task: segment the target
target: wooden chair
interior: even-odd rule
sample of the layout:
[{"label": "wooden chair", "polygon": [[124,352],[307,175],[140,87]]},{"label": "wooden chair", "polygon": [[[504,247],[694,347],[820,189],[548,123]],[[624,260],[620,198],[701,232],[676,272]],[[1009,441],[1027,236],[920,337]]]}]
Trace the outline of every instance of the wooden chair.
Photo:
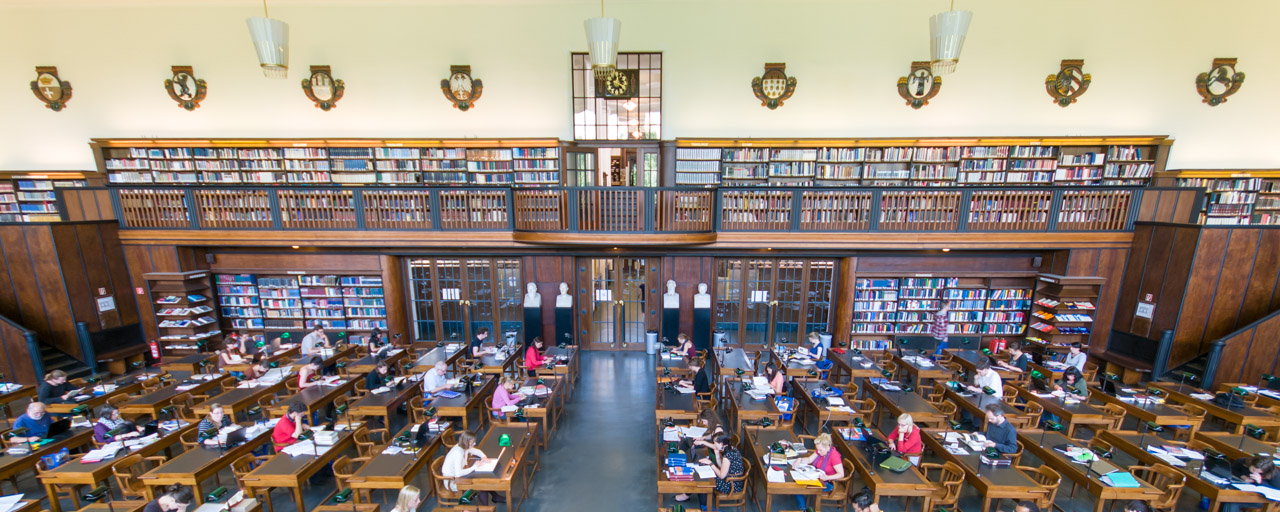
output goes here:
[{"label": "wooden chair", "polygon": [[898,368],[897,363],[890,359],[890,360],[881,363],[880,365],[884,371],[888,371],[892,378],[897,378],[898,372]]},{"label": "wooden chair", "polygon": [[856,399],[859,395],[859,387],[857,383],[851,380],[851,381],[845,384],[837,386],[835,387],[841,388],[844,394],[844,398],[847,400],[850,399]]},{"label": "wooden chair", "polygon": [[1186,424],[1180,425],[1169,425],[1166,427],[1172,430],[1174,440],[1182,440],[1185,435],[1185,441],[1191,441],[1206,419],[1207,411],[1202,407],[1192,404],[1169,405],[1181,411],[1188,416],[1189,420]]},{"label": "wooden chair", "polygon": [[506,425],[509,423],[509,419],[505,417],[498,417],[493,414],[492,400],[494,396],[490,395],[483,399],[484,408],[481,412],[482,416],[482,425],[489,427],[493,425]]},{"label": "wooden chair", "polygon": [[358,450],[360,457],[371,458],[379,452],[379,444],[387,442],[384,436],[380,442],[374,441],[371,432],[386,432],[385,430],[379,429],[373,431],[362,425],[353,432],[353,438]]},{"label": "wooden chair", "polygon": [[1018,387],[1007,383],[1003,385],[1003,393],[1002,400],[1007,404],[1012,406],[1018,404]]},{"label": "wooden chair", "polygon": [[297,375],[293,376],[290,376],[285,379],[285,387],[289,395],[295,394],[299,391],[301,387]]},{"label": "wooden chair", "polygon": [[121,394],[110,397],[107,401],[107,404],[117,409],[123,404],[136,397],[128,395]]},{"label": "wooden chair", "polygon": [[[150,499],[147,494],[148,486],[137,478],[151,469],[164,463],[168,459],[159,456],[145,457],[135,453],[126,456],[114,462],[110,467],[117,483],[118,488],[125,499],[133,499],[146,500]],[[151,463],[148,468],[147,462]]]},{"label": "wooden chair", "polygon": [[936,406],[945,402],[945,392],[946,386],[944,382],[935,381],[930,390],[925,391],[923,397],[936,407]]},{"label": "wooden chair", "polygon": [[[958,511],[957,505],[965,477],[965,472],[962,467],[952,462],[947,462],[943,464],[931,463],[922,463],[919,468],[936,489],[934,495],[931,510],[949,510],[953,512]],[[930,475],[936,471],[937,475],[936,479]]]},{"label": "wooden chair", "polygon": [[179,439],[185,450],[191,450],[199,447],[198,435],[199,433],[196,429],[192,429],[180,434]]},{"label": "wooden chair", "polygon": [[842,511],[846,509],[849,504],[850,490],[850,482],[854,475],[854,466],[852,461],[848,459],[843,459],[842,464],[844,468],[844,477],[838,480],[831,481],[833,487],[831,491],[822,494],[818,494],[816,498],[816,510],[824,510],[830,506]]},{"label": "wooden chair", "polygon": [[1099,366],[1095,362],[1087,361],[1082,372],[1082,374],[1086,382],[1096,382],[1097,378],[1097,374],[1099,371]]},{"label": "wooden chair", "polygon": [[419,424],[425,421],[425,412],[426,410],[424,397],[420,396],[415,396],[409,400],[407,408],[410,423]]},{"label": "wooden chair", "polygon": [[457,443],[457,435],[452,426],[441,433],[440,436],[441,441],[446,451],[452,449]]},{"label": "wooden chair", "polygon": [[430,469],[432,477],[431,482],[434,488],[436,497],[436,507],[447,506],[454,506],[458,505],[458,500],[462,493],[460,490],[451,490],[448,484],[453,480],[443,476],[442,471],[442,466],[444,461],[444,457],[437,457],[432,461]]},{"label": "wooden chair", "polygon": [[1038,403],[1033,402],[1021,404],[1023,413],[1016,416],[1023,422],[1025,428],[1035,428],[1038,426],[1044,410],[1042,406]]},{"label": "wooden chair", "polygon": [[1117,404],[1107,404],[1102,407],[1102,410],[1111,423],[1106,425],[1096,425],[1101,430],[1109,430],[1116,431],[1120,430],[1126,415],[1126,410],[1121,406]]},{"label": "wooden chair", "polygon": [[750,486],[748,480],[751,474],[751,462],[744,458],[743,463],[743,474],[738,477],[732,477],[724,479],[729,483],[731,492],[741,483],[741,490],[723,494],[712,492],[713,508],[734,507],[739,507],[745,512],[747,501],[747,490]]},{"label": "wooden chair", "polygon": [[1051,511],[1054,507],[1054,500],[1062,479],[1061,474],[1045,465],[1041,465],[1037,467],[1021,466],[1020,465],[1015,467],[1024,472],[1039,484],[1040,489],[1032,491],[1033,500],[1042,511]]},{"label": "wooden chair", "polygon": [[[369,459],[362,457],[352,459],[344,455],[339,458],[333,463],[332,468],[335,477],[337,492],[350,488],[349,479],[357,473]],[[355,504],[371,502],[371,495],[369,489],[353,489],[353,499]]]},{"label": "wooden chair", "polygon": [[[256,456],[252,454],[244,454],[230,465],[237,482],[243,482],[246,475],[250,472],[258,465],[265,462],[271,458],[270,456]],[[268,512],[273,512],[273,504],[270,495],[270,488],[254,488],[253,498],[262,503],[266,504]]]},{"label": "wooden chair", "polygon": [[1163,495],[1159,498],[1149,501],[1149,506],[1154,510],[1172,511],[1176,506],[1186,480],[1185,474],[1178,470],[1163,464],[1156,464],[1152,466],[1133,466],[1128,469],[1135,479],[1141,480],[1162,491]]},{"label": "wooden chair", "polygon": [[935,406],[935,407],[943,416],[947,420],[954,420],[958,410],[958,406],[952,402],[944,402]]},{"label": "wooden chair", "polygon": [[356,380],[353,386],[355,396],[360,398],[364,397],[368,395],[367,382],[363,379],[356,379]]},{"label": "wooden chair", "polygon": [[232,378],[222,380],[220,385],[223,393],[231,390],[236,389],[239,384],[239,380]]},{"label": "wooden chair", "polygon": [[1024,452],[1023,444],[1019,441],[1014,441],[1017,447],[1017,451],[1012,453],[1008,455],[1013,465],[1019,465],[1021,457]]},{"label": "wooden chair", "polygon": [[874,418],[877,405],[873,399],[869,398],[861,400],[852,400],[846,399],[846,404],[855,411],[856,416],[862,419],[865,423],[870,424]]}]

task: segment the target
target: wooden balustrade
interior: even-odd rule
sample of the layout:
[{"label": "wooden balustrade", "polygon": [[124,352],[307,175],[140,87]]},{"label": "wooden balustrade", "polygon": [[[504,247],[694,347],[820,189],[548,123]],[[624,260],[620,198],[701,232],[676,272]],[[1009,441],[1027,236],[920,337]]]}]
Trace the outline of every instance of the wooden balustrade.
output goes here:
[{"label": "wooden balustrade", "polygon": [[584,232],[645,232],[645,193],[643,189],[580,189],[575,191],[577,195],[577,230]]},{"label": "wooden balustrade", "polygon": [[960,215],[959,208],[963,190],[888,190],[881,193],[879,229],[886,231],[957,231]]},{"label": "wooden balustrade", "polygon": [[566,216],[568,209],[568,192],[563,190],[539,189],[514,191],[514,208],[513,212],[516,231],[546,231],[551,232],[568,230],[569,221]]},{"label": "wooden balustrade", "polygon": [[200,227],[217,229],[268,228],[273,227],[272,212],[268,190],[216,190],[194,189]]},{"label": "wooden balustrade", "polygon": [[357,229],[353,190],[279,190],[278,195],[282,227],[294,229]]},{"label": "wooden balustrade", "polygon": [[186,202],[185,191],[180,189],[115,189],[123,221],[127,227],[148,228],[190,228],[189,208]]},{"label": "wooden balustrade", "polygon": [[791,229],[791,221],[793,190],[723,190],[721,200],[721,228],[725,230],[766,231],[786,231]]},{"label": "wooden balustrade", "polygon": [[870,229],[873,193],[869,191],[817,190],[804,190],[802,194],[800,229],[804,231],[865,231]]},{"label": "wooden balustrade", "polygon": [[1117,231],[1130,228],[1130,220],[1133,192],[1129,190],[1063,190],[1057,225],[1057,231]]},{"label": "wooden balustrade", "polygon": [[365,227],[369,229],[432,229],[430,190],[377,190],[362,191]]},{"label": "wooden balustrade", "polygon": [[439,192],[440,222],[443,229],[465,230],[474,229],[478,230],[509,229],[507,190],[443,190]]},{"label": "wooden balustrade", "polygon": [[1053,194],[1052,190],[1028,190],[996,191],[976,190],[971,192],[967,229],[971,231],[1043,231],[1048,228]]},{"label": "wooden balustrade", "polygon": [[709,232],[714,230],[713,219],[715,197],[711,190],[656,190],[655,219],[654,230],[661,232]]}]

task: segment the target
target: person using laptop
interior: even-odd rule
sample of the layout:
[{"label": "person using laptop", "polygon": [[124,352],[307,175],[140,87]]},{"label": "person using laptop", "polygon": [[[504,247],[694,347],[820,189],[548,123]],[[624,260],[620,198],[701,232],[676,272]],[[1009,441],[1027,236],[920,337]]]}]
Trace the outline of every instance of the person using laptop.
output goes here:
[{"label": "person using laptop", "polygon": [[451,388],[447,376],[447,364],[443,361],[437,361],[433,367],[424,374],[422,381],[422,385],[425,398],[431,398],[434,394]]},{"label": "person using laptop", "polygon": [[[1267,486],[1273,488],[1280,489],[1280,473],[1275,466],[1271,456],[1250,456],[1236,459],[1232,461],[1230,467],[1231,475],[1247,484]],[[1221,512],[1239,512],[1247,508],[1256,508],[1258,504],[1234,503],[1222,503]]]},{"label": "person using laptop", "polygon": [[380,328],[374,327],[369,336],[363,339],[363,344],[370,357],[377,357],[381,356],[386,345],[382,337],[382,332]]},{"label": "person using laptop", "polygon": [[323,324],[317,323],[313,328],[313,330],[302,339],[300,351],[302,355],[319,355],[321,347],[328,348],[330,345],[328,337],[325,333]]},{"label": "person using laptop", "polygon": [[[821,433],[814,440],[814,451],[807,456],[797,459],[792,465],[797,466],[811,466],[820,471],[818,478],[824,485],[824,491],[829,490],[832,484],[828,484],[829,481],[836,481],[844,478],[844,470],[840,453],[832,448],[832,439],[829,433]],[[797,499],[801,509],[806,509],[806,498],[802,495],[798,495]]]},{"label": "person using laptop", "polygon": [[222,428],[232,426],[231,418],[226,415],[222,405],[214,403],[209,405],[209,414],[198,423],[197,432],[201,433],[212,432],[212,438],[204,440],[204,444],[208,446],[218,446],[219,442],[217,438],[217,434]]},{"label": "person using laptop", "polygon": [[[476,448],[477,440],[471,432],[464,431],[457,434],[455,446],[451,448],[446,455],[441,468],[441,474],[446,480],[444,484],[452,491],[457,491],[458,489],[453,479],[463,477],[476,471],[481,465],[491,461],[484,452]],[[487,506],[491,500],[497,503],[505,503],[505,497],[489,491],[479,491],[477,495],[477,502],[483,506]],[[479,459],[468,467],[466,463],[469,456],[475,456]]]},{"label": "person using laptop", "polygon": [[46,407],[44,403],[36,401],[28,404],[26,412],[22,415],[18,417],[14,424],[14,430],[23,428],[27,429],[27,436],[23,437],[12,437],[9,441],[16,442],[31,442],[40,440],[48,434],[51,425],[53,421],[50,415],[46,413]]},{"label": "person using laptop", "polygon": [[298,375],[299,381],[299,389],[321,385],[319,376],[323,360],[318,356],[314,356],[308,363],[301,368]]},{"label": "person using laptop", "polygon": [[486,350],[483,346],[487,339],[489,334],[488,328],[482,327],[477,330],[475,335],[469,345],[469,354],[471,359],[480,359],[484,354]]},{"label": "person using laptop", "polygon": [[55,403],[66,403],[70,402],[78,388],[68,384],[66,373],[61,370],[54,370],[45,375],[44,380],[37,386],[37,400],[46,404]]},{"label": "person using laptop", "polygon": [[1026,373],[1031,359],[1030,355],[1023,351],[1020,342],[1014,341],[1009,343],[1008,348],[1010,356],[1008,361],[999,361],[998,365],[1007,371],[1017,373]]},{"label": "person using laptop", "polygon": [[194,495],[191,488],[182,484],[174,484],[165,488],[165,492],[155,500],[148,503],[143,507],[143,512],[182,512],[188,509],[194,501]]},{"label": "person using laptop", "polygon": [[304,432],[311,428],[304,421],[307,415],[307,408],[299,401],[293,401],[288,406],[286,414],[280,418],[274,428],[272,435],[273,443],[278,447],[288,446],[297,442],[297,438]]},{"label": "person using laptop", "polygon": [[[111,441],[138,437],[141,436],[141,430],[132,424],[134,423],[122,419],[121,414],[117,408],[109,404],[101,407],[98,418],[94,424],[93,429],[94,439],[100,443],[106,443]],[[122,427],[128,431],[107,438],[107,433]]]},{"label": "person using laptop", "polygon": [[914,465],[919,465],[923,449],[920,431],[914,424],[911,414],[903,413],[897,418],[897,425],[889,436],[889,449],[899,452]]},{"label": "person using laptop", "polygon": [[535,377],[538,369],[546,364],[547,359],[542,353],[544,346],[544,342],[539,335],[531,341],[525,355],[524,362],[528,377]]},{"label": "person using laptop", "polygon": [[704,364],[703,360],[699,358],[695,358],[689,361],[688,366],[690,371],[694,372],[694,377],[692,381],[686,380],[680,380],[679,385],[683,387],[692,387],[699,394],[711,392],[711,382]]},{"label": "person using laptop", "polygon": [[1018,449],[1016,438],[1016,428],[1006,420],[1001,404],[990,404],[984,408],[986,416],[987,425],[985,433],[986,440],[984,446],[989,448],[994,447],[1000,454],[1016,453]]}]

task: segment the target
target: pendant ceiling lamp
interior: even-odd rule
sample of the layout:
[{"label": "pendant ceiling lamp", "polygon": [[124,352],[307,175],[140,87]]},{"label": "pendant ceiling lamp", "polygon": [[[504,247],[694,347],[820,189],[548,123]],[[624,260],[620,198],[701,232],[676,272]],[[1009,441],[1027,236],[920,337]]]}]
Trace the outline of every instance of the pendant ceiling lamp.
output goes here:
[{"label": "pendant ceiling lamp", "polygon": [[282,79],[287,78],[288,64],[288,50],[289,28],[287,24],[280,20],[270,18],[267,11],[266,1],[264,0],[264,17],[254,16],[247,18],[246,22],[263,72],[266,77],[276,79]]},{"label": "pendant ceiling lamp", "polygon": [[933,15],[930,20],[931,62],[931,72],[935,75],[946,75],[955,71],[973,14],[971,11],[964,10],[958,11],[954,10],[954,0],[952,0],[951,10]]},{"label": "pendant ceiling lamp", "polygon": [[584,23],[592,68],[597,76],[602,77],[612,74],[616,67],[616,62],[621,26],[621,22],[614,18],[605,18],[603,0],[601,0],[601,16],[597,18],[589,18]]}]

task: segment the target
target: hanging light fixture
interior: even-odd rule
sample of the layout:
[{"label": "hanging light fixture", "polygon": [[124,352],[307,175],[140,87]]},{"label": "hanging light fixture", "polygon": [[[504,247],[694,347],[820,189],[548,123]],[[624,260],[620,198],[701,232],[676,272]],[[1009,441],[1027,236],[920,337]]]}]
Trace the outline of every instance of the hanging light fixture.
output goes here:
[{"label": "hanging light fixture", "polygon": [[954,73],[973,14],[971,11],[964,10],[958,11],[954,10],[954,0],[952,0],[951,10],[933,15],[930,20],[931,60],[931,72],[935,75],[942,75]]},{"label": "hanging light fixture", "polygon": [[601,17],[587,19],[584,23],[587,39],[591,65],[597,77],[605,77],[613,73],[616,68],[616,62],[621,25],[618,19],[604,17],[604,7],[603,0],[601,0]]},{"label": "hanging light fixture", "polygon": [[246,22],[253,41],[260,65],[266,78],[281,79],[287,78],[288,64],[288,48],[289,28],[287,24],[280,20],[270,18],[267,9],[266,0],[263,0],[264,8],[264,17],[254,16],[247,18]]}]

